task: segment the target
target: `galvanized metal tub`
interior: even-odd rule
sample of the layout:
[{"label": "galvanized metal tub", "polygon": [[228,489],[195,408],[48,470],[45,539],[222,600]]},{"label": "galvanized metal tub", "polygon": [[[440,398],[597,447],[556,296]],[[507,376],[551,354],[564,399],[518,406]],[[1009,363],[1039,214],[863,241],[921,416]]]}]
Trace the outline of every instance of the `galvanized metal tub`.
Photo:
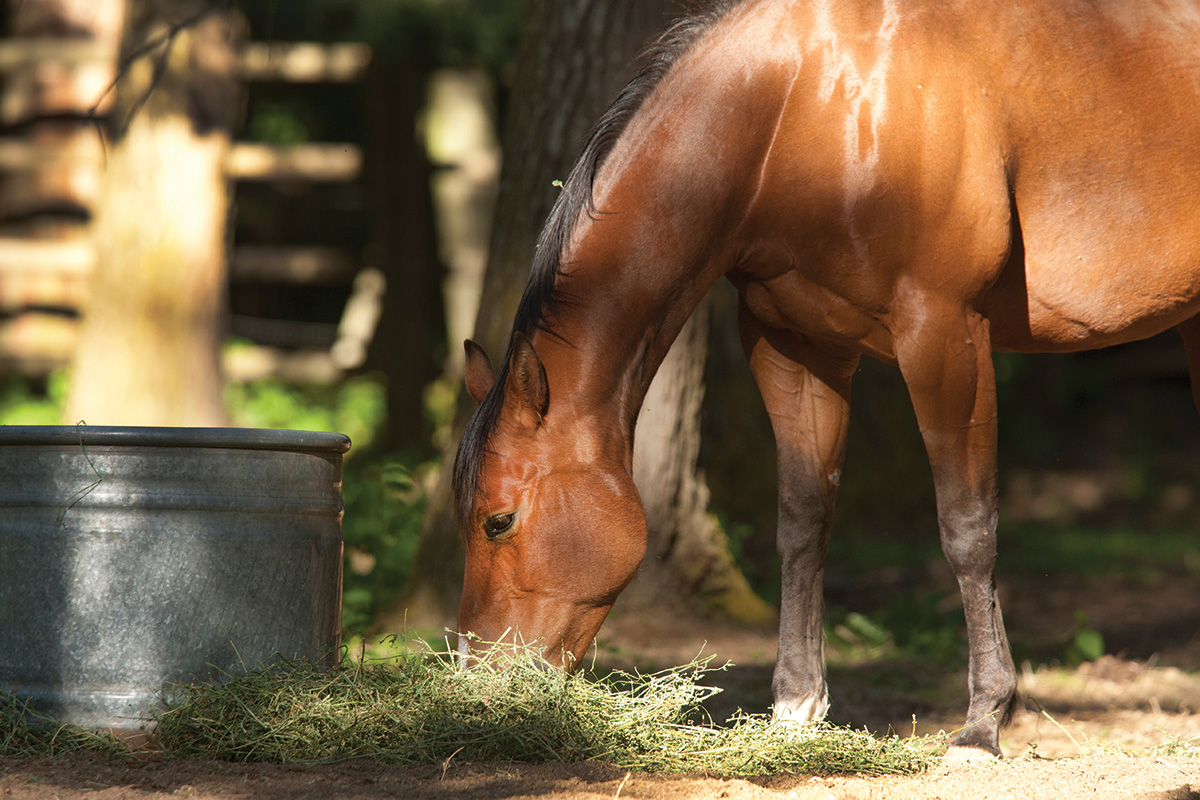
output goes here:
[{"label": "galvanized metal tub", "polygon": [[0,427],[0,688],[31,699],[33,708],[59,721],[128,733],[142,728],[165,689],[237,673],[277,658],[335,659],[340,642],[342,572],[341,503],[342,459],[351,442],[344,435],[280,430],[100,427],[9,427]]}]

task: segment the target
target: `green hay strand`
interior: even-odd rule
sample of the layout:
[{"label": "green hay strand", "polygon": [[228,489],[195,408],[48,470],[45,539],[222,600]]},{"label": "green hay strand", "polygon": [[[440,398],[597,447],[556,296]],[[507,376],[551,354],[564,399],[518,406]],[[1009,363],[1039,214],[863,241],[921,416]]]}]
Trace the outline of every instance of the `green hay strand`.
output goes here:
[{"label": "green hay strand", "polygon": [[523,651],[498,670],[485,665],[465,670],[454,668],[452,656],[427,652],[401,657],[386,664],[344,665],[327,672],[303,663],[269,667],[213,685],[189,688],[180,701],[159,715],[154,738],[157,747],[174,757],[314,764],[362,757],[395,764],[446,764],[452,761],[557,762],[603,761],[627,769],[651,772],[751,776],[791,773],[818,774],[908,774],[926,769],[934,760],[935,743],[879,737],[828,725],[788,730],[757,716],[741,716],[720,727],[695,722],[702,700],[720,690],[696,685],[709,668],[707,660],[646,675],[617,672],[598,680],[549,668],[537,655]]},{"label": "green hay strand", "polygon": [[0,756],[28,758],[59,755],[71,752],[88,751],[97,751],[111,754],[128,752],[124,743],[110,734],[88,730],[77,726],[60,724],[33,710],[28,701],[6,692],[0,691]]}]

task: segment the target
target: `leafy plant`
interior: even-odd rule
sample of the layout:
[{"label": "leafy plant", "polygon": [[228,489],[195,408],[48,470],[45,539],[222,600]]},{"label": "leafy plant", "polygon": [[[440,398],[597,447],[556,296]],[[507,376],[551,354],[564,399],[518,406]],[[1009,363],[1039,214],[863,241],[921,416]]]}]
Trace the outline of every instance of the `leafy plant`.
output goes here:
[{"label": "leafy plant", "polygon": [[13,376],[0,381],[0,425],[57,425],[62,423],[62,412],[69,384],[67,371],[61,370],[48,377],[43,392],[36,391],[31,381]]},{"label": "leafy plant", "polygon": [[352,461],[348,463],[343,492],[347,511],[343,523],[346,556],[343,599],[343,628],[347,635],[362,633],[408,577],[417,547],[425,502],[418,476],[422,470],[414,471],[404,463],[390,460],[364,462]]},{"label": "leafy plant", "polygon": [[831,609],[826,622],[826,639],[844,656],[851,659],[904,659],[955,665],[965,658],[965,622],[961,606],[944,592],[902,592],[884,609],[870,616],[841,609]]},{"label": "leafy plant", "polygon": [[311,137],[300,111],[288,104],[262,99],[255,105],[254,112],[248,122],[246,135],[248,139],[266,142],[282,146],[292,146],[308,142]]},{"label": "leafy plant", "polygon": [[1086,613],[1079,609],[1075,613],[1075,626],[1067,636],[1064,645],[1064,661],[1071,666],[1077,666],[1082,663],[1099,659],[1105,652],[1105,642],[1102,634],[1089,627]]},{"label": "leafy plant", "polygon": [[354,446],[349,457],[367,448],[374,440],[386,417],[386,391],[381,381],[370,376],[349,379],[336,385],[295,385],[272,379],[245,383],[231,383],[226,387],[225,400],[233,423],[238,426],[341,432],[349,436]]}]

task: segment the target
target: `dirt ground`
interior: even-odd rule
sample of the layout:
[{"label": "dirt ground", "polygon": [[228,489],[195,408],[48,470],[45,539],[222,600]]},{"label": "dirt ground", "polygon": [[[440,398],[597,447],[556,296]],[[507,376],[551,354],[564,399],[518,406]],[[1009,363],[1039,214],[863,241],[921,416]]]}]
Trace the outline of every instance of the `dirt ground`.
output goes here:
[{"label": "dirt ground", "polygon": [[1145,798],[1155,800],[1186,800],[1200,796],[1200,762],[1194,759],[1092,756],[1065,760],[1014,760],[990,765],[943,768],[916,777],[850,778],[785,777],[756,781],[695,777],[683,778],[629,775],[608,765],[451,765],[443,775],[441,767],[390,768],[370,763],[351,763],[320,767],[244,765],[210,762],[156,762],[134,764],[79,757],[18,763],[1,762],[0,792],[7,798],[89,798],[93,800],[165,800],[169,798],[259,798],[285,800],[400,798],[411,800],[491,800],[495,798],[528,798],[576,800],[727,798],[731,800],[820,800],[1004,798],[1059,800],[1066,798]]},{"label": "dirt ground", "polygon": [[[396,768],[363,761],[317,766],[256,765],[83,755],[37,760],[0,759],[0,797],[75,800],[147,800],[180,797],[208,800],[240,798],[375,798],[592,800],[704,798],[806,800],[969,798],[1150,798],[1154,800],[1200,799],[1200,757],[1174,755],[1169,746],[1200,737],[1200,677],[1191,673],[1200,663],[1200,596],[1193,578],[1178,577],[1151,587],[1106,578],[1046,588],[1033,581],[1005,586],[1010,633],[1015,643],[1068,632],[1081,609],[1110,642],[1129,643],[1121,657],[1110,656],[1072,670],[1024,667],[1021,674],[1022,708],[1001,737],[1006,759],[980,765],[942,766],[924,775],[909,777],[818,777],[799,775],[748,781],[699,776],[671,777],[627,773],[605,764],[531,765],[448,763],[432,767]],[[737,665],[712,677],[725,691],[711,709],[718,719],[740,706],[751,712],[765,711],[770,701],[769,679],[777,641],[769,634],[728,626],[699,626],[656,613],[616,613],[602,632],[598,660],[663,666],[685,663],[702,650]],[[965,714],[965,675],[918,664],[835,662],[829,671],[835,721],[879,731],[926,734],[954,730]]]}]

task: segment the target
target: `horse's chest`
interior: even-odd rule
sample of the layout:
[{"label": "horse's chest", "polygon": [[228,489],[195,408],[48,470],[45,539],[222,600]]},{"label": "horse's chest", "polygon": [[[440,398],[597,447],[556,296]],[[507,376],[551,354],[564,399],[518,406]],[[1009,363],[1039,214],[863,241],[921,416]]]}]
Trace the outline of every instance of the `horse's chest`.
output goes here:
[{"label": "horse's chest", "polygon": [[770,278],[733,277],[748,311],[763,324],[772,328],[798,332],[815,341],[826,341],[849,346],[888,361],[895,360],[891,336],[884,323],[882,310],[873,310],[870,303],[809,279],[797,271],[788,271]]}]

